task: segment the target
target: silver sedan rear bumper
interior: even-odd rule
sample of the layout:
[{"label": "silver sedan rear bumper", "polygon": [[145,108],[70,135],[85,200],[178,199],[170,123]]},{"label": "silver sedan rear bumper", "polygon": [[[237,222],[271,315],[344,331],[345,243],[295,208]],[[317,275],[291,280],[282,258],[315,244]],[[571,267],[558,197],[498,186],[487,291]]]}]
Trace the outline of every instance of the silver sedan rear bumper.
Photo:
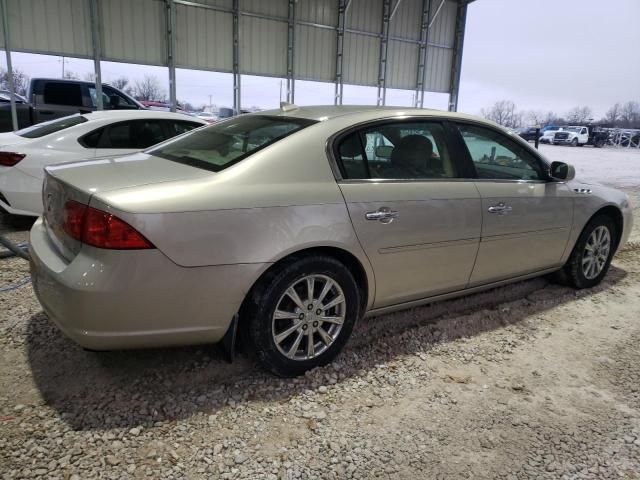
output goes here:
[{"label": "silver sedan rear bumper", "polygon": [[105,250],[83,245],[81,252],[69,263],[58,253],[39,218],[31,229],[31,273],[35,292],[46,313],[56,324],[64,334],[83,347],[96,350],[121,349],[211,343],[219,341],[223,337],[253,282],[267,266],[263,264],[228,265],[186,268],[178,266],[158,250]]}]

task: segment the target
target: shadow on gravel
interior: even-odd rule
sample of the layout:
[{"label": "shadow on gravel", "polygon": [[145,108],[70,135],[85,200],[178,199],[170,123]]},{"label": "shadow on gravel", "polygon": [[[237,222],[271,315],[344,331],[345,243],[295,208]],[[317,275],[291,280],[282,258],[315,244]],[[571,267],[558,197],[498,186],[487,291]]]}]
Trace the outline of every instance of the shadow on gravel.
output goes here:
[{"label": "shadow on gravel", "polygon": [[327,383],[331,375],[334,382],[341,382],[355,375],[362,375],[378,365],[406,354],[428,353],[435,343],[443,343],[516,324],[528,319],[535,323],[535,316],[551,308],[609,289],[627,276],[625,271],[612,266],[604,282],[594,289],[579,291],[553,284],[542,278],[522,282],[454,300],[440,302],[420,308],[364,320],[357,326],[347,347],[334,364],[295,379],[280,379],[265,372],[243,354],[231,366],[223,360],[221,352],[215,347],[197,347],[96,353],[85,351],[64,337],[42,312],[30,318],[27,330],[28,358],[34,380],[46,404],[53,408],[75,430],[94,430],[140,426],[151,427],[156,422],[163,422],[190,417],[199,413],[207,414],[214,413],[225,405],[241,405],[252,402],[286,402],[294,395]]}]

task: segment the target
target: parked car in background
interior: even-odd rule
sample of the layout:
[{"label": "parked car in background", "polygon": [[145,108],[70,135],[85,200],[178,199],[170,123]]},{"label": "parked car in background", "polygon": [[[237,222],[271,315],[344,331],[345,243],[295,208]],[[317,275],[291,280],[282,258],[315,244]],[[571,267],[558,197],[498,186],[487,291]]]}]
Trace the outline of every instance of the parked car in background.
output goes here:
[{"label": "parked car in background", "polygon": [[518,130],[517,133],[520,137],[527,141],[534,141],[543,135],[537,127],[526,127]]},{"label": "parked car in background", "polygon": [[[67,116],[74,113],[88,113],[97,109],[97,96],[95,83],[76,80],[36,78],[31,80],[27,98],[30,103],[22,104],[18,111],[18,123],[20,129],[46,121]],[[104,110],[134,110],[144,108],[141,104],[128,95],[109,85],[102,84],[103,106]],[[3,102],[0,108],[0,132],[5,132],[13,130],[10,105]]]},{"label": "parked car in background", "polygon": [[71,161],[127,154],[143,149],[206,124],[198,118],[175,113],[167,113],[144,110],[134,111],[105,111],[73,115],[43,123],[14,132],[0,134],[0,209],[12,214],[39,216],[42,212],[42,184],[45,166]]},{"label": "parked car in background", "polygon": [[540,138],[540,143],[553,144],[553,140],[556,133],[563,130],[563,127],[555,126],[551,126],[549,127],[545,127],[545,128],[541,137]]},{"label": "parked car in background", "polygon": [[527,143],[493,123],[470,116],[433,110],[353,106],[303,107],[288,105],[283,109],[232,117],[131,156],[47,167],[44,191],[47,209],[31,230],[31,270],[34,289],[49,318],[80,345],[95,350],[224,342],[232,346],[237,331],[262,364],[278,375],[292,376],[329,362],[342,350],[358,318],[412,307],[560,270],[576,288],[594,287],[605,276],[614,253],[627,241],[633,224],[628,196],[614,189],[574,181],[574,168],[562,162],[549,162]]},{"label": "parked car in background", "polygon": [[555,132],[553,138],[553,144],[560,145],[583,146],[587,144],[589,140],[589,132],[587,126],[569,126],[563,127],[562,131]]},{"label": "parked car in background", "polygon": [[216,122],[219,118],[218,116],[210,112],[200,111],[202,112],[195,112],[195,115],[199,118],[205,121],[209,124]]}]

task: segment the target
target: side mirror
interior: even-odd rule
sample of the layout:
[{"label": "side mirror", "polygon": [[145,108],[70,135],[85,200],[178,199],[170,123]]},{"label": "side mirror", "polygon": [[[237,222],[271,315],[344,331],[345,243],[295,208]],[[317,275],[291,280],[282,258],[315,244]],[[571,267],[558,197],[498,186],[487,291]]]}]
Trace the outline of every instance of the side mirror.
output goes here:
[{"label": "side mirror", "polygon": [[375,153],[376,157],[381,158],[389,159],[391,156],[394,147],[390,146],[383,145],[375,148]]},{"label": "side mirror", "polygon": [[549,174],[552,179],[562,181],[569,181],[575,178],[575,168],[572,166],[563,162],[555,161],[552,162],[549,170]]}]

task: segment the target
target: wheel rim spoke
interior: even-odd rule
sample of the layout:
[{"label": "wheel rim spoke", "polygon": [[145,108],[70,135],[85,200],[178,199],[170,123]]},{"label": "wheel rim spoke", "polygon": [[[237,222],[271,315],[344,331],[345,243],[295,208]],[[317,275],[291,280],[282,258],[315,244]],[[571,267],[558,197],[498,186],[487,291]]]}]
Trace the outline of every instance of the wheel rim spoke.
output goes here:
[{"label": "wheel rim spoke", "polygon": [[305,310],[305,306],[300,298],[298,294],[292,286],[287,289],[286,294],[290,298],[294,301],[294,302],[301,310]]},{"label": "wheel rim spoke", "polygon": [[294,312],[288,312],[280,310],[276,310],[274,314],[274,318],[278,319],[287,320],[296,320],[299,318],[299,314],[298,314]]},{"label": "wheel rim spoke", "polygon": [[328,346],[332,343],[333,340],[329,334],[322,329],[324,328],[319,328],[318,330],[318,334],[319,334],[323,342]]},{"label": "wheel rim spoke", "polygon": [[322,322],[325,322],[333,324],[341,325],[343,322],[343,317],[333,316],[322,316],[321,319]]},{"label": "wheel rim spoke", "polygon": [[280,333],[275,336],[276,343],[279,344],[292,334],[294,332],[299,329],[300,325],[301,322],[299,322],[294,324],[290,327],[284,331]]},{"label": "wheel rim spoke", "polygon": [[307,302],[312,304],[314,297],[313,298],[315,278],[311,277],[307,277],[306,281],[307,285]]},{"label": "wheel rim spoke", "polygon": [[333,287],[334,283],[331,279],[327,279],[321,293],[318,297],[318,302],[322,303],[324,299],[331,289]]},{"label": "wheel rim spoke", "polygon": [[326,311],[327,310],[344,302],[344,298],[342,295],[338,295],[332,300],[328,303],[322,306],[322,309]]},{"label": "wheel rim spoke", "polygon": [[302,331],[299,331],[297,336],[294,342],[291,347],[288,351],[287,353],[287,357],[292,358],[294,358],[302,339],[304,335]]},{"label": "wheel rim spoke", "polygon": [[315,355],[315,346],[314,342],[313,333],[311,330],[307,335],[307,357],[312,359]]}]

